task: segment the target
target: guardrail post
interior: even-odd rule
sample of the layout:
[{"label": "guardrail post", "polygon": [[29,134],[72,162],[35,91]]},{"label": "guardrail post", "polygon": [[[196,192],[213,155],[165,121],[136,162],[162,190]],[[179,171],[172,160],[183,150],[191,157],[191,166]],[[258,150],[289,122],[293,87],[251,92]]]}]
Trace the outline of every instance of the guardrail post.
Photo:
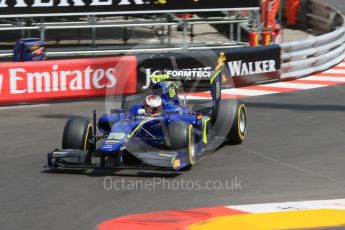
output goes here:
[{"label": "guardrail post", "polygon": [[[129,28],[125,27],[123,29],[123,38],[124,44],[127,44],[128,40],[129,40],[128,35],[128,29]],[[125,20],[128,20],[128,16],[125,16]]]},{"label": "guardrail post", "polygon": [[182,21],[183,25],[182,23],[183,29],[183,49],[186,50],[187,48],[186,41],[187,29],[187,25],[186,20],[184,17]]},{"label": "guardrail post", "polygon": [[[167,37],[168,41],[167,42],[170,47],[171,42],[171,38],[172,30],[171,25],[168,25],[168,33],[167,31],[168,39]],[[167,13],[166,18],[167,22],[170,22],[171,21],[169,13],[168,15]]]},{"label": "guardrail post", "polygon": [[[92,48],[95,48],[96,46],[96,29],[94,26],[92,29]],[[95,25],[97,23],[97,19],[94,14],[93,16],[92,14],[92,16],[91,20],[93,25]]]},{"label": "guardrail post", "polygon": [[229,33],[230,42],[234,42],[234,25],[235,24],[231,23],[229,25],[230,29],[229,27],[229,31],[230,35]]},{"label": "guardrail post", "polygon": [[190,25],[190,35],[191,41],[193,41],[195,36],[194,31],[194,24]]},{"label": "guardrail post", "polygon": [[238,23],[237,26],[237,41],[238,43],[241,42],[241,23]]},{"label": "guardrail post", "polygon": [[[26,30],[22,29],[24,30],[21,30],[21,38],[24,38],[26,35]],[[26,23],[27,19],[21,19],[20,22],[21,25],[25,24],[27,27],[27,21]]]},{"label": "guardrail post", "polygon": [[44,18],[42,18],[44,17],[40,18],[40,39],[41,41],[45,41],[45,29],[46,31],[44,23]]}]

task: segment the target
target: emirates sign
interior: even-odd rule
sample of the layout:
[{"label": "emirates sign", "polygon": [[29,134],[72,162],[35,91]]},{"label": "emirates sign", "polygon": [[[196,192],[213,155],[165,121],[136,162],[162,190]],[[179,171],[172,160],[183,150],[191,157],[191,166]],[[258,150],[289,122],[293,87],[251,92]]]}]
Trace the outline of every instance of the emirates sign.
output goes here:
[{"label": "emirates sign", "polygon": [[125,57],[100,58],[88,59],[81,59],[57,61],[30,62],[24,63],[4,63],[0,64],[0,103],[25,102],[39,100],[76,98],[91,97],[109,95],[118,95],[136,93],[136,58],[133,56]]}]

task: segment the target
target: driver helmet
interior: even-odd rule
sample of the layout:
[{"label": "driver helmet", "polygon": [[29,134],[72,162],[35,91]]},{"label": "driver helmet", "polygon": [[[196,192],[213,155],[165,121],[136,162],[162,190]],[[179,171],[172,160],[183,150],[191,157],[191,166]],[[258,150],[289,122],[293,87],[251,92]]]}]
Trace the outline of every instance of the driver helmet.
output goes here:
[{"label": "driver helmet", "polygon": [[156,95],[148,95],[150,96],[146,96],[144,106],[145,111],[147,115],[154,116],[159,116],[162,114],[163,108],[162,100],[160,96]]}]

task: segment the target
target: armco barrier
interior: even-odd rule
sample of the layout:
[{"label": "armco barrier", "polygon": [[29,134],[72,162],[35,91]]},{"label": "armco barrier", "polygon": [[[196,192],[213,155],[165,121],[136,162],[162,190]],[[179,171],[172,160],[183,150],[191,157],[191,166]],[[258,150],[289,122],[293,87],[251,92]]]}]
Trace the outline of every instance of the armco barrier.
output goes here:
[{"label": "armco barrier", "polygon": [[0,63],[0,104],[28,102],[47,100],[76,99],[107,95],[127,94],[136,93],[136,88],[137,76],[136,72],[137,60],[135,56],[128,56],[124,57],[98,58],[35,62],[9,63]]},{"label": "armco barrier", "polygon": [[281,78],[283,79],[303,77],[318,72],[323,71],[339,63],[345,59],[345,17],[342,13],[331,7],[317,0],[308,0],[308,3],[310,11],[307,16],[307,23],[314,34],[318,34],[327,32],[331,32],[320,36],[301,41],[297,41],[280,44],[281,50],[281,58],[282,62],[281,71]]}]

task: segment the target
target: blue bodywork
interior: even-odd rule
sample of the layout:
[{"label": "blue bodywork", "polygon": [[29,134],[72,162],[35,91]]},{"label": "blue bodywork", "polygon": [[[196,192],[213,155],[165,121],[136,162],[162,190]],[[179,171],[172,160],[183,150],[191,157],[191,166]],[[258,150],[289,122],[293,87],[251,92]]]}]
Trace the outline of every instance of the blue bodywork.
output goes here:
[{"label": "blue bodywork", "polygon": [[[195,147],[196,157],[199,157],[204,151],[207,143],[202,142],[203,134],[203,125],[209,116],[196,113],[184,105],[177,95],[175,84],[164,82],[155,83],[152,93],[160,95],[162,99],[164,110],[160,117],[154,117],[139,115],[138,111],[143,108],[143,104],[133,105],[128,113],[123,110],[113,110],[111,114],[106,114],[100,117],[98,124],[99,129],[107,136],[105,141],[98,147],[96,151],[105,154],[115,154],[126,149],[132,154],[148,165],[155,163],[155,166],[174,168],[176,171],[188,165],[188,155],[186,151],[182,149],[175,151],[167,150],[166,135],[165,131],[171,122],[182,122],[193,125],[195,132]],[[168,159],[166,161],[162,160],[158,165],[154,155],[160,155]],[[155,149],[154,153],[149,156],[146,149]],[[174,166],[173,164],[175,159],[180,163]],[[174,160],[171,157],[171,151],[174,155]],[[169,164],[166,162],[172,162]]]},{"label": "blue bodywork", "polygon": [[[153,86],[152,95],[158,95],[162,98],[163,106],[163,113],[158,117],[153,117],[139,114],[138,110],[143,109],[143,103],[133,105],[127,112],[125,109],[115,109],[99,118],[97,125],[103,135],[97,137],[95,132],[92,137],[92,150],[86,150],[73,149],[69,150],[57,150],[48,154],[48,167],[53,168],[60,167],[69,168],[74,167],[79,168],[83,167],[88,168],[102,167],[103,168],[126,168],[130,163],[134,168],[141,167],[153,167],[179,170],[188,166],[204,155],[209,150],[208,145],[208,141],[212,136],[211,126],[214,107],[218,104],[221,98],[220,87],[221,87],[220,72],[216,72],[211,80],[211,93],[213,101],[213,107],[195,111],[186,106],[179,98],[177,92],[177,86],[174,82],[162,81],[158,82]],[[193,132],[188,131],[187,137],[175,132],[174,137],[178,136],[178,142],[174,139],[176,143],[184,143],[184,147],[177,147],[170,143],[170,137],[168,133],[171,124],[177,125],[178,123],[182,123],[184,128],[184,132],[187,133],[185,127],[188,126],[188,130],[193,129]],[[98,157],[102,162],[93,163],[92,159]],[[94,114],[94,125],[96,123],[95,112]],[[193,161],[191,153],[193,151]]]}]

